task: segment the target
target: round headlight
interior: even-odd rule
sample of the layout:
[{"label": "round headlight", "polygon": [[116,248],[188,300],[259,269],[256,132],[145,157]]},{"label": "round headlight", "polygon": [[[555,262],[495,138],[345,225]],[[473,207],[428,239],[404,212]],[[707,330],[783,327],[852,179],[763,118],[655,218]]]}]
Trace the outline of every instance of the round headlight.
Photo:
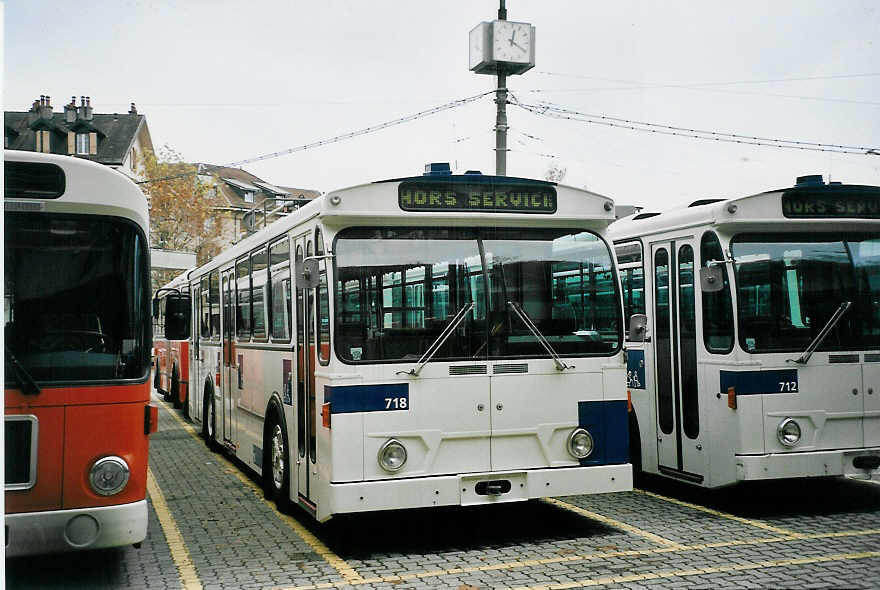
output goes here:
[{"label": "round headlight", "polygon": [[407,459],[407,453],[404,445],[395,439],[390,439],[383,444],[378,453],[378,462],[381,468],[388,472],[395,472],[401,469],[404,465]]},{"label": "round headlight", "polygon": [[91,486],[94,492],[103,496],[108,496],[116,494],[123,490],[129,481],[130,471],[128,466],[125,460],[116,456],[108,456],[100,459],[94,463],[90,471],[89,480]]},{"label": "round headlight", "polygon": [[593,439],[589,432],[583,428],[577,428],[569,434],[567,445],[569,453],[576,459],[582,459],[586,458],[592,453],[594,445]]},{"label": "round headlight", "polygon": [[777,428],[777,438],[781,444],[787,447],[793,447],[799,442],[802,433],[799,425],[794,419],[786,418],[781,422]]}]

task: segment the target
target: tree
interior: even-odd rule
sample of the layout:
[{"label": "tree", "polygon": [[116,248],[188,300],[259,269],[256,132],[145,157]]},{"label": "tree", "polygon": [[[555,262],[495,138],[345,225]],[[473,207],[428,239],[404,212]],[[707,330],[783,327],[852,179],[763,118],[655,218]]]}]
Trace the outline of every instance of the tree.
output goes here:
[{"label": "tree", "polygon": [[[221,247],[219,237],[220,220],[219,201],[215,193],[200,182],[196,165],[184,162],[179,154],[165,144],[157,155],[146,151],[144,158],[144,174],[146,182],[141,186],[148,199],[150,214],[151,247],[156,248],[192,252],[196,254],[198,264],[202,264],[218,253]],[[155,272],[154,283],[162,284],[181,271]]]}]

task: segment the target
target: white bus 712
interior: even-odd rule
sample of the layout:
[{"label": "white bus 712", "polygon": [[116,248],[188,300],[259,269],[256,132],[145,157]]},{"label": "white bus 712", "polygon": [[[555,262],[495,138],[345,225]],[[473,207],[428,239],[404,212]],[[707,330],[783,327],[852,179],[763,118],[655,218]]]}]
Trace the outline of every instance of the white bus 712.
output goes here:
[{"label": "white bus 712", "polygon": [[604,229],[613,221],[613,201],[599,195],[542,181],[474,174],[454,175],[444,173],[379,182],[331,192],[252,235],[188,275],[193,308],[190,414],[200,424],[209,447],[227,450],[261,475],[267,491],[282,507],[298,503],[321,522],[338,513],[448,505],[468,505],[631,489],[631,470],[627,456],[626,404],[620,290]]},{"label": "white bus 712", "polygon": [[822,183],[821,176],[800,177],[794,187],[741,198],[697,201],[687,208],[660,214],[643,212],[614,223],[610,229],[620,268],[626,317],[631,321],[627,345],[633,468],[712,488],[747,480],[844,475],[867,478],[877,474],[880,463],[880,187]]}]

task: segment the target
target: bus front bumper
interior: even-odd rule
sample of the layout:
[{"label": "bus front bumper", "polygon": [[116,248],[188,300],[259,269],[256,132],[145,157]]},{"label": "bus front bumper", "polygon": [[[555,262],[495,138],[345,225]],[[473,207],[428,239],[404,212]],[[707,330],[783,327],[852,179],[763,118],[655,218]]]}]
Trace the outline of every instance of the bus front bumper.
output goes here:
[{"label": "bus front bumper", "polygon": [[842,476],[864,479],[880,477],[880,471],[876,468],[860,468],[858,465],[873,464],[875,460],[866,461],[864,457],[880,457],[880,446],[870,448],[804,452],[778,453],[763,455],[736,455],[738,480],[745,481],[784,478]]},{"label": "bus front bumper", "polygon": [[632,490],[632,467],[629,463],[616,465],[550,468],[507,472],[494,472],[362,482],[329,484],[330,496],[326,513],[322,508],[324,503],[319,503],[317,518],[322,521],[337,513],[346,513],[439,506],[491,504],[520,501],[536,498],[601,493]]},{"label": "bus front bumper", "polygon": [[5,514],[6,534],[6,557],[52,553],[129,545],[142,542],[146,538],[147,528],[147,501],[143,500],[129,504],[90,508],[10,514]]}]

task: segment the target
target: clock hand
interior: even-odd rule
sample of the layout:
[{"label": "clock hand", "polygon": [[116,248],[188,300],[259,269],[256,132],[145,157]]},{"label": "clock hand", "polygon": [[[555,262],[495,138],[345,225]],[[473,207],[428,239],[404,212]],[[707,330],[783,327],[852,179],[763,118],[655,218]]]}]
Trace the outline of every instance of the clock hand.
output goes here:
[{"label": "clock hand", "polygon": [[523,51],[526,51],[526,49],[517,43],[515,42],[511,42],[513,46],[517,47],[518,48]]},{"label": "clock hand", "polygon": [[512,32],[509,42],[511,45],[515,45],[514,39],[517,31],[515,28]]}]

